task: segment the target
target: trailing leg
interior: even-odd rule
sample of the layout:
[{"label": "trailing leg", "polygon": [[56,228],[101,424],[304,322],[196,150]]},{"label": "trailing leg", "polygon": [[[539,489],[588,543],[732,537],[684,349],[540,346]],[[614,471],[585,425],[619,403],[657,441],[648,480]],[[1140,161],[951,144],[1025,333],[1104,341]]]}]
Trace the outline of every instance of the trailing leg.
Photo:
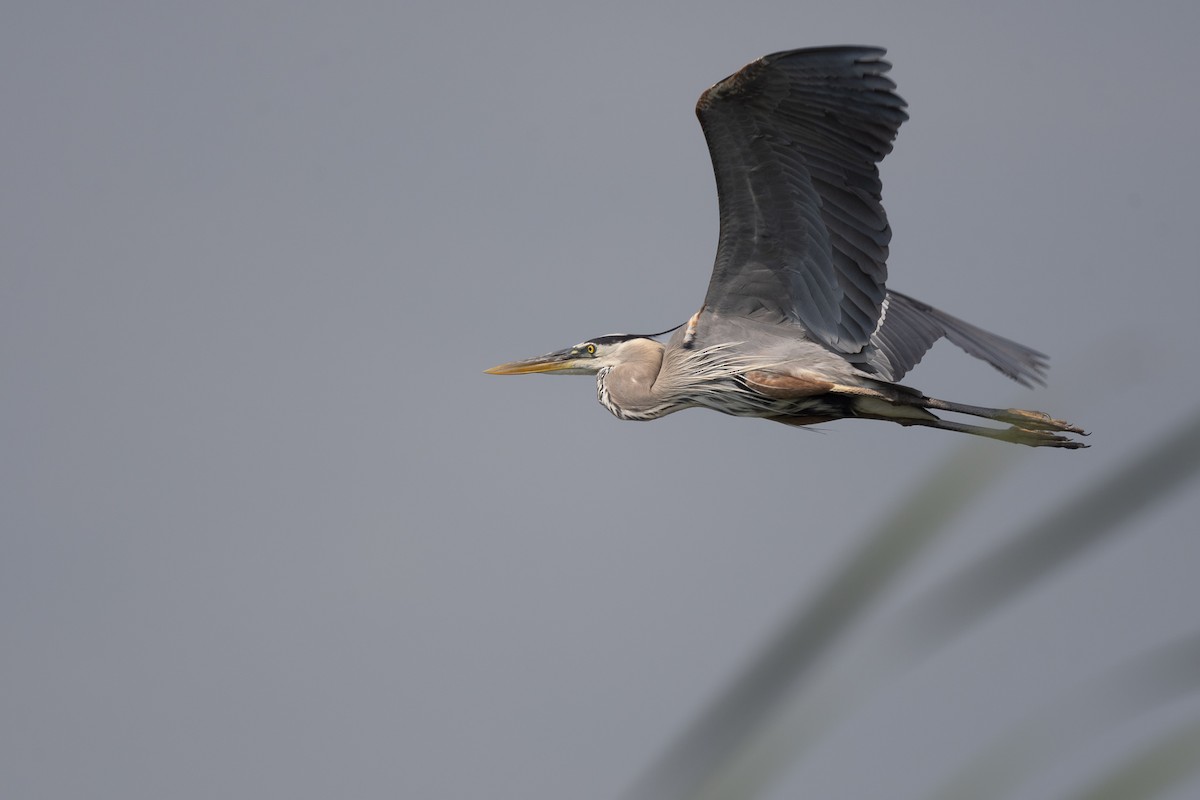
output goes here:
[{"label": "trailing leg", "polygon": [[[947,402],[914,393],[910,395],[898,392],[891,396],[879,395],[857,396],[853,405],[855,416],[893,422],[906,426],[921,426],[957,432],[1036,447],[1052,447],[1075,449],[1087,447],[1084,443],[1069,438],[1062,433],[1086,434],[1082,429],[1039,412],[1014,409],[994,409]],[[1009,428],[993,428],[956,422],[943,419],[929,412],[930,407],[1009,423]]]},{"label": "trailing leg", "polygon": [[961,404],[928,397],[922,395],[917,403],[923,408],[947,411],[991,419],[1025,429],[1068,432],[1083,435],[1087,435],[1083,429],[1062,420],[1055,419],[1042,412],[1019,409],[998,409]]}]

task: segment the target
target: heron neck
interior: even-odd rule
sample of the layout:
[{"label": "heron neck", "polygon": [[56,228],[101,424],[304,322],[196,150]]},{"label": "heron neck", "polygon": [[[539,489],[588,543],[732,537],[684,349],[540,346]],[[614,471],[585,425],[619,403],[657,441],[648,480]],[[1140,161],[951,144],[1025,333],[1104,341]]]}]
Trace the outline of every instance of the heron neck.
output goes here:
[{"label": "heron neck", "polygon": [[655,390],[656,381],[662,368],[663,346],[647,339],[634,356],[620,364],[601,371],[597,377],[598,400],[615,415],[623,419],[651,419],[669,413],[670,409],[665,407],[663,400]]}]

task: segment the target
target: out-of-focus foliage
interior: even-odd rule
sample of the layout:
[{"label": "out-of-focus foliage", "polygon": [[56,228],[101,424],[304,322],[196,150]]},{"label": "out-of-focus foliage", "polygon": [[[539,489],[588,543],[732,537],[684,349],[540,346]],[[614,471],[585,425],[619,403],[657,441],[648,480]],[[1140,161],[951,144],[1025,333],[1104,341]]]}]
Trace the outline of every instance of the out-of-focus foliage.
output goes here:
[{"label": "out-of-focus foliage", "polygon": [[[886,633],[856,642],[856,625],[866,611],[886,601],[889,590],[918,559],[955,532],[951,526],[956,514],[987,490],[1004,462],[982,458],[977,447],[959,451],[873,533],[819,594],[796,611],[777,638],[767,646],[657,762],[630,793],[629,798],[749,798],[763,795],[782,770],[796,761],[883,682],[912,668],[1002,606],[1040,583],[1053,580],[1062,569],[1108,537],[1135,533],[1137,515],[1192,479],[1200,468],[1200,417],[1198,413],[1163,440],[1010,537],[999,546],[890,615]],[[934,798],[1000,798],[1062,751],[1075,747],[1139,713],[1200,688],[1200,633],[1131,658],[1126,664],[1030,719],[968,763],[945,763],[946,780]],[[1079,795],[1080,800],[1155,796],[1200,767],[1200,719],[1139,750],[1131,742],[1128,757]]]}]

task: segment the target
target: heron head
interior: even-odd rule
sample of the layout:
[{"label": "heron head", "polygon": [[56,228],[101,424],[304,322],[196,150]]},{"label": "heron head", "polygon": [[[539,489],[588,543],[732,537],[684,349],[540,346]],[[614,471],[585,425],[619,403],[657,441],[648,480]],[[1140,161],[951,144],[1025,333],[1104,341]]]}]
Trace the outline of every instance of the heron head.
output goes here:
[{"label": "heron head", "polygon": [[489,374],[505,375],[538,373],[561,374],[594,374],[606,367],[613,367],[644,357],[651,349],[661,355],[662,345],[652,337],[663,334],[646,335],[612,334],[587,340],[568,348],[540,356],[506,363],[484,370]]}]

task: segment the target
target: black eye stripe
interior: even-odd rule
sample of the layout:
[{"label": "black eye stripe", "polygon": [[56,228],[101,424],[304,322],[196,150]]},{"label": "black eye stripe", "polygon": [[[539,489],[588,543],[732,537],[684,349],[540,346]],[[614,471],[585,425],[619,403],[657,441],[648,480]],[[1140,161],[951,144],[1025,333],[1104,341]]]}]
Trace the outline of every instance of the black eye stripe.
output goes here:
[{"label": "black eye stripe", "polygon": [[589,341],[588,344],[593,344],[597,346],[620,343],[632,339],[644,337],[638,335],[622,334],[614,334],[598,337]]},{"label": "black eye stripe", "polygon": [[635,339],[654,339],[659,336],[662,336],[675,330],[678,326],[658,333],[650,334],[611,334],[594,338],[585,344],[595,344],[597,347],[605,345],[615,344]]}]

